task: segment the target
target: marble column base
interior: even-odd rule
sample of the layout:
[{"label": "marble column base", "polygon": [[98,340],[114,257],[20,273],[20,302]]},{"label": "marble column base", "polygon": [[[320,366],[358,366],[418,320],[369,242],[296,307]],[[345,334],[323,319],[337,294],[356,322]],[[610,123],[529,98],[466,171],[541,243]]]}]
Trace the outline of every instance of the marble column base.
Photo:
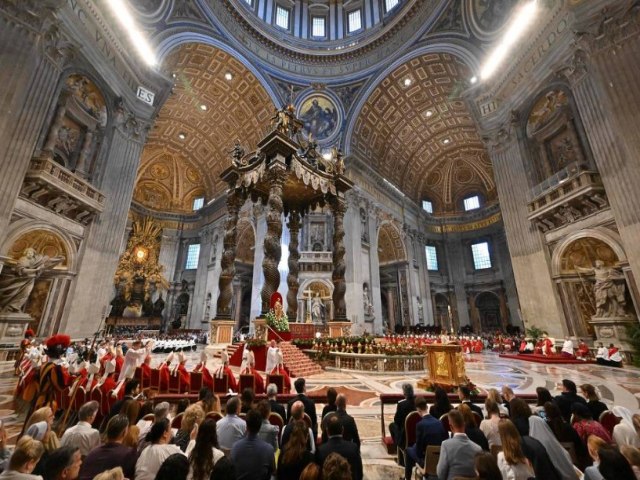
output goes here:
[{"label": "marble column base", "polygon": [[594,328],[596,335],[596,343],[601,342],[607,347],[612,343],[619,348],[626,361],[630,361],[630,356],[634,351],[627,334],[626,326],[634,324],[638,322],[637,318],[630,315],[625,316],[611,317],[592,317],[589,322]]},{"label": "marble column base", "polygon": [[329,330],[329,337],[334,338],[344,336],[349,336],[352,324],[350,321],[332,321],[328,322]]},{"label": "marble column base", "polygon": [[233,332],[235,324],[235,321],[231,320],[210,320],[210,345],[221,344],[227,345],[233,343]]},{"label": "marble column base", "polygon": [[7,312],[3,313],[0,313],[0,345],[13,346],[18,346],[23,338],[29,323],[33,320],[31,316],[22,312]]}]

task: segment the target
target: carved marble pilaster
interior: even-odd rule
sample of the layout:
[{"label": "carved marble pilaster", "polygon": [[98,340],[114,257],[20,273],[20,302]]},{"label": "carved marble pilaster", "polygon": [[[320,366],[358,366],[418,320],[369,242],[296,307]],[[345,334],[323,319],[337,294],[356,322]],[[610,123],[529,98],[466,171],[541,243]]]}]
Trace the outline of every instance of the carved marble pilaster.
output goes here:
[{"label": "carved marble pilaster", "polygon": [[288,266],[289,272],[287,278],[288,291],[287,294],[287,315],[291,322],[297,320],[297,310],[298,304],[297,297],[299,286],[298,276],[299,272],[299,260],[300,256],[299,249],[299,233],[301,222],[300,214],[295,209],[289,213],[289,220],[287,225],[290,233]]},{"label": "carved marble pilaster", "polygon": [[237,236],[237,226],[240,208],[244,202],[244,198],[239,191],[233,191],[228,194],[227,201],[227,217],[223,242],[223,252],[221,262],[221,271],[219,281],[219,294],[217,302],[216,319],[231,319],[231,303],[233,294],[232,285],[235,272],[234,261],[235,263]]},{"label": "carved marble pilaster", "polygon": [[264,276],[264,284],[261,292],[262,306],[262,315],[266,314],[269,310],[271,295],[277,291],[280,281],[280,274],[278,270],[278,266],[281,256],[282,215],[283,211],[283,188],[287,174],[285,165],[283,161],[278,161],[279,155],[272,162],[268,173],[270,186],[269,195],[267,203],[267,213],[266,218],[267,226],[267,230],[264,242],[264,256],[262,265]]},{"label": "carved marble pilaster", "polygon": [[346,290],[345,276],[346,266],[345,260],[344,229],[344,217],[346,210],[346,205],[344,199],[337,198],[332,201],[331,205],[334,217],[333,254],[333,267],[332,280],[334,287],[333,295],[334,313],[334,320],[343,321],[347,319],[345,296]]}]

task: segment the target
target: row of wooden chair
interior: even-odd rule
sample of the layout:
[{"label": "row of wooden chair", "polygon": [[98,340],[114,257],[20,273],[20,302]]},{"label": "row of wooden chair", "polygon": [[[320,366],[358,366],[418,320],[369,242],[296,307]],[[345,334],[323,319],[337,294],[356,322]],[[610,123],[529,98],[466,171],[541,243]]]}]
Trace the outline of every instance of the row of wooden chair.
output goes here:
[{"label": "row of wooden chair", "polygon": [[[229,391],[229,379],[227,373],[219,377],[213,375],[213,384],[209,383],[205,385],[203,373],[199,372],[190,372],[190,386],[182,385],[182,381],[180,375],[170,375],[168,386],[165,392],[161,387],[161,378],[159,369],[151,369],[151,373],[148,378],[142,375],[142,369],[138,367],[135,374],[135,378],[140,382],[140,386],[143,390],[148,389],[155,390],[161,393],[193,393],[197,394],[203,386],[207,386],[217,394],[227,394]],[[247,388],[251,388],[255,393],[255,377],[251,374],[239,375],[238,388],[240,393]],[[267,385],[273,383],[277,386],[279,394],[284,393],[284,376],[279,374],[275,375],[267,374]]]}]

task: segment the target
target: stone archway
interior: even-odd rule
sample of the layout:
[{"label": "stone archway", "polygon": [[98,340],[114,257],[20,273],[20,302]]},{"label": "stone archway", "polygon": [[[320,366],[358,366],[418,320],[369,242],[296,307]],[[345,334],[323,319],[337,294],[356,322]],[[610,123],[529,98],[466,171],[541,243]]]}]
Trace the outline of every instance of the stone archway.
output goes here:
[{"label": "stone archway", "polygon": [[40,337],[46,337],[57,331],[60,325],[67,298],[75,272],[77,260],[77,248],[75,243],[64,233],[48,224],[40,222],[25,221],[15,223],[5,241],[0,252],[10,258],[17,260],[22,256],[26,248],[33,248],[38,254],[54,257],[63,256],[64,260],[54,268],[45,271],[36,280],[23,310],[34,319],[28,326]]},{"label": "stone archway", "polygon": [[393,332],[410,326],[410,317],[409,271],[406,248],[400,231],[394,223],[388,221],[382,223],[378,230],[378,256],[380,268],[380,280],[383,310],[383,325]]},{"label": "stone archway", "polygon": [[480,293],[476,296],[474,304],[478,312],[478,314],[481,331],[493,331],[502,330],[503,320],[501,317],[501,306],[499,297],[493,292],[487,292],[489,291]]},{"label": "stone archway", "polygon": [[[592,268],[596,260],[600,260],[608,267],[619,267],[626,262],[626,256],[615,233],[605,229],[584,230],[565,239],[555,248],[552,259],[552,274],[559,292],[565,315],[566,325],[566,330],[569,335],[580,337],[594,337],[595,332],[589,321],[596,311],[595,302],[593,274],[585,274],[583,270]],[[633,304],[629,298],[628,305]]]},{"label": "stone archway", "polygon": [[298,305],[298,321],[305,322],[310,318],[315,324],[316,320],[313,315],[314,299],[316,297],[320,299],[319,322],[325,323],[332,318],[334,308],[332,300],[333,290],[333,285],[329,280],[321,279],[308,279],[302,283],[297,293]]}]

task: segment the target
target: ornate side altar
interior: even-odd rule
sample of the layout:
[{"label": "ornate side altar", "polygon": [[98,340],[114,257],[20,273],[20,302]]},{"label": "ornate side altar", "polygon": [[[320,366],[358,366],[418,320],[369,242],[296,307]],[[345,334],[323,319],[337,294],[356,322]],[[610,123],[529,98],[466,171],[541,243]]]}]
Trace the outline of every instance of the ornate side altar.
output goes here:
[{"label": "ornate side altar", "polygon": [[447,389],[463,384],[468,384],[470,379],[466,376],[465,363],[462,354],[462,346],[454,344],[432,344],[427,346],[426,360],[428,372],[427,376],[416,383],[418,387],[426,390],[430,390],[437,385]]},{"label": "ornate side altar", "polygon": [[[249,197],[253,202],[261,201],[267,205],[267,230],[264,240],[264,258],[262,264],[264,282],[261,294],[261,313],[263,318],[269,311],[270,300],[280,284],[280,274],[278,270],[281,254],[282,217],[287,218],[290,234],[287,285],[287,317],[293,319],[297,318],[297,302],[299,262],[298,239],[302,216],[310,209],[327,204],[332,210],[334,222],[332,279],[334,287],[332,299],[334,315],[333,322],[347,323],[345,296],[346,289],[345,276],[344,216],[346,209],[345,194],[353,185],[344,175],[344,161],[341,151],[335,148],[323,155],[318,150],[318,145],[311,136],[305,138],[302,133],[302,122],[295,117],[293,107],[289,106],[276,112],[272,119],[271,130],[257,145],[257,150],[247,154],[238,142],[230,152],[232,165],[221,174],[222,180],[228,185],[227,198],[227,215],[224,237],[216,316],[212,323],[227,322],[232,318],[232,303],[237,237],[237,227],[240,209]],[[261,320],[256,319],[256,329],[262,325]],[[345,331],[345,326],[341,324],[340,331]]]}]

